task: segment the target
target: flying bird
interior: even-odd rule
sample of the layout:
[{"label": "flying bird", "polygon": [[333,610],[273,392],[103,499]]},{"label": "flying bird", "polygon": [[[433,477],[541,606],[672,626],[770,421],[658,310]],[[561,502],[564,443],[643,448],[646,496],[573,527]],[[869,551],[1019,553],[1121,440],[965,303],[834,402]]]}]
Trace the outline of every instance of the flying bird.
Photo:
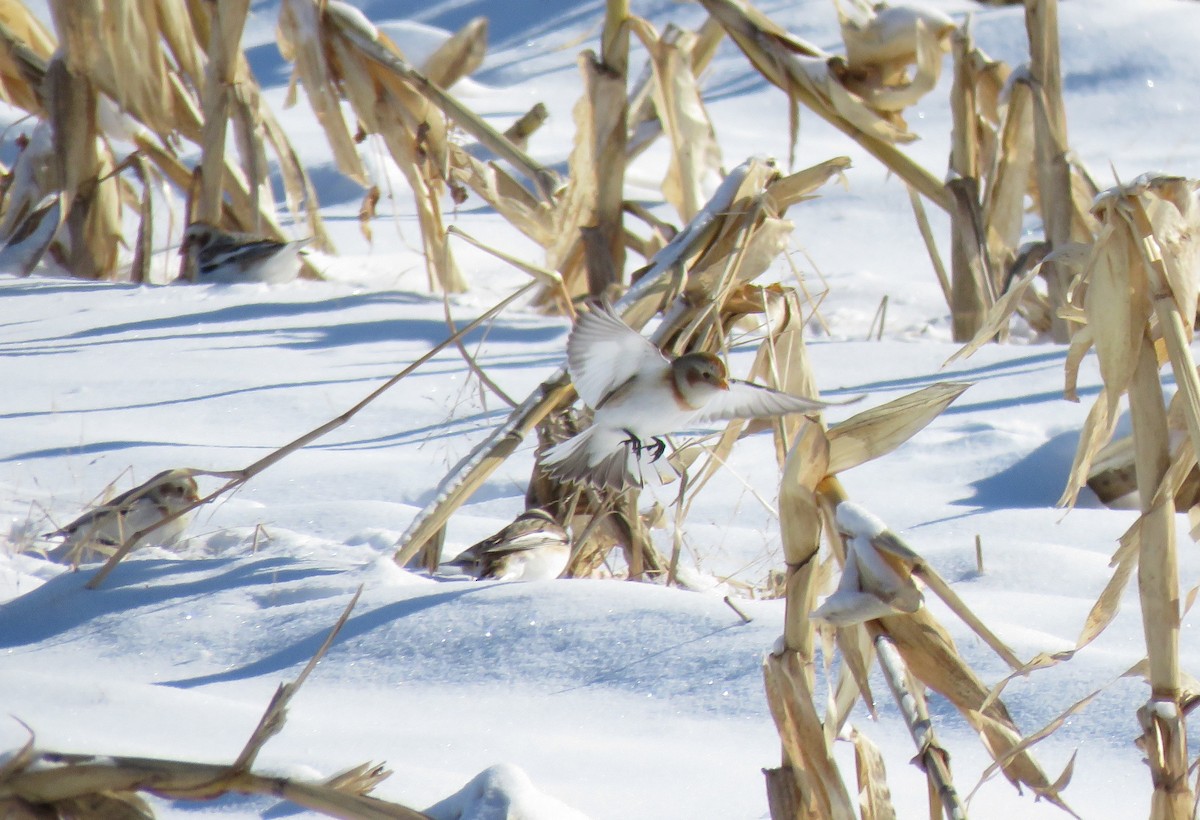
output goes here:
[{"label": "flying bird", "polygon": [[193,271],[197,282],[263,282],[273,284],[289,282],[298,277],[301,261],[298,252],[312,240],[306,239],[284,242],[250,234],[224,231],[204,222],[195,222],[186,229],[180,251],[187,259],[185,270]]},{"label": "flying bird", "polygon": [[532,581],[558,578],[565,568],[570,556],[571,542],[566,530],[543,508],[530,508],[497,533],[473,545],[446,564],[457,567],[480,580]]},{"label": "flying bird", "polygon": [[[158,474],[145,483],[117,496],[107,503],[85,513],[64,527],[42,537],[65,536],[64,542],[47,554],[50,559],[62,563],[79,563],[98,556],[112,554],[128,537],[199,500],[197,483],[190,474],[179,470],[169,470]],[[148,533],[136,544],[135,548],[151,543],[165,545],[175,542],[185,531],[187,524],[186,516],[180,516],[162,527]]]},{"label": "flying bird", "polygon": [[651,342],[624,323],[607,303],[595,305],[578,319],[567,341],[567,366],[578,395],[595,411],[591,427],[546,451],[543,462],[551,474],[560,480],[616,490],[643,485],[638,467],[641,454],[648,451],[652,462],[662,456],[667,446],[662,436],[700,424],[739,418],[757,418],[818,411],[831,403],[793,395],[728,377],[723,361],[708,352],[692,352],[670,360]]}]

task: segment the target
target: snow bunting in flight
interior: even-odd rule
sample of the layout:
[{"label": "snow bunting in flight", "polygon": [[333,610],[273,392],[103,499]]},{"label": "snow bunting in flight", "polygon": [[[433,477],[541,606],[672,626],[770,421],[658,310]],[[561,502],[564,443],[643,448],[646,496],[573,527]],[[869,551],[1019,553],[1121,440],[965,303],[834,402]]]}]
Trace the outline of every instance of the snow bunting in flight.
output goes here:
[{"label": "snow bunting in flight", "polygon": [[300,268],[299,251],[312,240],[307,239],[285,242],[268,239],[250,234],[224,231],[204,222],[195,222],[186,228],[180,253],[187,257],[186,270],[195,271],[196,282],[262,282],[274,284],[288,282],[297,278]]},{"label": "snow bunting in flight", "polygon": [[571,553],[570,539],[564,528],[544,509],[532,508],[520,515],[510,524],[492,536],[477,543],[447,563],[460,568],[480,580],[487,579],[514,581],[531,581],[557,578],[565,568]]},{"label": "snow bunting in flight", "polygon": [[665,435],[694,425],[738,418],[757,418],[818,411],[830,403],[792,395],[728,377],[723,362],[711,353],[695,352],[670,360],[647,339],[625,324],[607,304],[600,304],[579,318],[567,341],[567,367],[580,398],[595,411],[590,428],[546,451],[543,462],[551,474],[561,480],[617,490],[643,484],[636,468],[642,451],[650,451],[656,461],[666,449]]},{"label": "snow bunting in flight", "polygon": [[[148,527],[199,499],[197,482],[183,471],[169,470],[158,474],[147,482],[82,515],[66,526],[43,537],[66,536],[62,544],[47,554],[50,559],[62,563],[76,563],[112,553],[131,535]],[[136,544],[135,548],[151,543],[165,545],[172,543],[182,535],[187,525],[187,516],[182,516],[149,533]]]}]

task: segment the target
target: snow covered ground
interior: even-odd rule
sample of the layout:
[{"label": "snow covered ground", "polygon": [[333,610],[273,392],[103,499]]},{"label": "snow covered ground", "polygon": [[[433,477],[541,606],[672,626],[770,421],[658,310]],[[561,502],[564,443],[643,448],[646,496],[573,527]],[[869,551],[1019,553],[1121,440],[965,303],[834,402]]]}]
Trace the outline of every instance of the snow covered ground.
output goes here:
[{"label": "snow covered ground", "polygon": [[[360,584],[364,594],[339,639],[294,701],[286,730],[260,756],[262,769],[318,778],[372,759],[396,770],[376,793],[419,809],[436,804],[493,764],[543,794],[527,816],[615,818],[754,818],[767,816],[761,768],[778,765],[778,741],[761,692],[761,657],[781,630],[782,601],[741,600],[748,624],[722,602],[725,577],[756,586],[782,564],[773,501],[777,478],[768,437],[741,442],[727,471],[707,488],[688,520],[686,562],[715,587],[704,593],[592,579],[512,585],[426,579],[395,567],[391,549],[444,473],[506,415],[506,405],[481,391],[455,350],[442,353],[345,425],[200,513],[177,550],[145,549],[122,564],[99,592],[81,589],[91,572],[70,573],[20,549],[96,500],[111,482],[119,492],[169,467],[237,470],[340,413],[448,335],[441,298],[425,293],[415,219],[405,191],[383,205],[372,248],[357,233],[358,191],[338,176],[306,103],[283,112],[287,70],[272,42],[276,2],[256,3],[244,44],[270,99],[318,182],[339,256],[321,259],[330,281],[269,285],[142,287],[48,277],[0,278],[0,430],[0,701],[50,749],[232,762],[279,683],[296,677]],[[796,264],[819,291],[818,268],[830,290],[820,309],[831,332],[814,333],[809,348],[823,396],[867,395],[871,406],[945,379],[976,384],[908,446],[842,477],[848,492],[922,552],[1021,657],[1069,648],[1110,571],[1106,564],[1131,516],[1088,501],[1067,515],[1054,507],[1098,376],[1089,361],[1080,380],[1083,405],[1061,399],[1064,348],[1042,343],[990,347],[952,366],[947,314],[900,184],[835,132],[802,114],[800,165],[851,155],[848,183],[794,209]],[[1198,177],[1200,5],[1156,0],[1062,4],[1063,69],[1072,144],[1101,182],[1154,169]],[[580,43],[595,46],[603,2],[514,4],[443,0],[387,27],[403,48],[479,14],[491,17],[491,52],[481,71],[454,91],[500,126],[544,100],[552,117],[530,144],[536,159],[561,167],[570,145]],[[1144,816],[1151,786],[1133,741],[1145,685],[1122,679],[1036,751],[1053,775],[1080,750],[1067,800],[1084,818]],[[705,77],[706,96],[728,167],[755,153],[787,157],[787,105],[726,42]],[[1011,684],[1004,695],[1022,729],[1033,731],[1143,656],[1136,596],[1129,594],[1113,627],[1072,662]],[[567,322],[512,308],[467,343],[492,378],[519,400],[562,363]],[[533,454],[528,441],[449,523],[447,553],[495,531],[521,510]],[[881,698],[878,724],[861,713],[853,721],[883,748],[901,817],[926,817],[924,781],[897,711]],[[525,280],[462,242],[454,250],[474,289],[450,302],[461,325]],[[956,18],[973,13],[975,38],[992,56],[1018,63],[1025,48],[1021,9],[938,2]],[[946,701],[930,701],[960,789],[968,792],[989,761],[978,741]],[[949,120],[944,83],[909,118],[924,139],[912,151],[934,173],[945,167]],[[830,3],[759,3],[772,18],[831,51],[839,42]],[[537,262],[535,247],[472,199],[452,219],[473,235]],[[163,817],[293,817],[270,799],[228,798],[206,805],[155,803]],[[975,817],[1056,816],[1058,811],[993,781],[971,803]],[[987,648],[933,599],[929,604],[988,683],[1007,672]],[[629,193],[671,218],[656,189],[666,158],[660,145],[631,168]],[[634,0],[633,9],[656,24],[698,25],[700,6]],[[1184,588],[1200,583],[1200,559],[1180,523]],[[1183,629],[1184,669],[1200,670],[1194,616]],[[863,341],[882,296],[890,299],[883,341]],[[24,743],[23,727],[0,720],[0,750]],[[389,22],[394,3],[356,2],[377,23]],[[734,354],[735,373],[749,368],[751,350]],[[986,571],[976,572],[975,536],[982,540]],[[858,408],[834,408],[832,422]]]}]

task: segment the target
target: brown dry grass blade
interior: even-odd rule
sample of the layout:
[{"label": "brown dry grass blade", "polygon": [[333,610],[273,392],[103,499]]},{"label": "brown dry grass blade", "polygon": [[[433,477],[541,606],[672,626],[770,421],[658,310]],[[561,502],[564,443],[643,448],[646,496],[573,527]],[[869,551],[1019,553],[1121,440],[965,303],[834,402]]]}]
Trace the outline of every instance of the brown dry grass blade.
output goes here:
[{"label": "brown dry grass blade", "polygon": [[[17,799],[44,809],[47,805],[63,809],[67,817],[97,817],[90,810],[94,796],[118,795],[124,800],[137,799],[133,792],[143,790],[174,800],[210,800],[228,793],[254,794],[285,799],[297,805],[332,817],[359,820],[430,820],[426,815],[403,806],[364,795],[349,793],[327,784],[303,782],[284,777],[239,773],[226,766],[180,761],[128,757],[63,755],[43,751],[33,760],[34,765],[21,769],[0,781],[5,791]],[[46,818],[43,811],[29,817]],[[0,799],[0,807],[9,808]]]},{"label": "brown dry grass blade", "polygon": [[294,681],[280,685],[254,731],[231,768],[235,772],[248,772],[265,743],[281,731],[286,721],[287,707],[291,700],[321,659],[322,659],[345,624],[363,592],[361,584],[326,638]]},{"label": "brown dry grass blade", "polygon": [[972,385],[961,382],[946,382],[935,384],[916,392],[855,415],[831,428],[829,432],[829,471],[834,474],[850,469],[894,450],[926,426]]}]

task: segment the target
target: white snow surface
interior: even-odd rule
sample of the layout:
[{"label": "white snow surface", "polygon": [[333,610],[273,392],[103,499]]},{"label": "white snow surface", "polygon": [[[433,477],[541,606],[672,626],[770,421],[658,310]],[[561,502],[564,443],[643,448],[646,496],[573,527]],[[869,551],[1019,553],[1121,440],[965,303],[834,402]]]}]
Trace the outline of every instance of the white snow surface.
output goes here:
[{"label": "white snow surface", "polygon": [[[328,282],[160,287],[77,281],[54,274],[0,278],[2,381],[0,396],[0,701],[47,749],[231,763],[278,685],[297,676],[359,586],[364,593],[341,635],[293,702],[285,730],[259,756],[262,770],[316,780],[366,761],[385,761],[395,773],[376,793],[443,818],[766,818],[762,768],[779,765],[779,742],[761,690],[761,659],[782,630],[782,601],[738,600],[748,624],[721,600],[736,582],[758,585],[783,564],[774,505],[778,474],[769,435],[747,438],[686,519],[683,565],[693,591],[597,579],[504,584],[423,578],[392,563],[393,545],[449,469],[506,416],[507,405],[481,390],[456,350],[445,351],[344,425],[198,513],[182,546],[136,552],[96,592],[82,588],[96,567],[69,572],[24,549],[101,497],[109,484],[118,493],[169,467],[238,470],[337,415],[448,335],[441,296],[429,295],[409,193],[387,188],[370,246],[357,229],[360,190],[339,176],[307,102],[284,111],[288,70],[272,42],[277,1],[255,3],[245,42],[253,69],[317,184],[339,254],[319,257]],[[1094,358],[1084,363],[1078,405],[1062,399],[1064,348],[1022,336],[952,365],[947,312],[899,181],[832,129],[802,112],[799,165],[851,155],[847,183],[793,209],[795,264],[818,294],[827,331],[814,324],[809,349],[823,397],[869,396],[862,404],[828,411],[835,421],[943,379],[976,383],[946,412],[900,450],[842,476],[849,495],[927,558],[1021,658],[1071,648],[1110,571],[1108,560],[1133,513],[1103,509],[1088,495],[1069,515],[1056,507],[1081,425],[1099,386]],[[1061,4],[1064,79],[1071,145],[1103,186],[1153,169],[1199,177],[1200,4],[1172,0]],[[1115,624],[1071,662],[1010,683],[1003,696],[1023,731],[1039,729],[1096,687],[1106,691],[1034,751],[1052,778],[1079,752],[1066,800],[1084,818],[1145,816],[1152,787],[1134,741],[1147,686],[1119,676],[1145,654],[1136,591],[1128,589]],[[454,90],[500,128],[542,100],[552,116],[529,146],[538,161],[562,168],[571,145],[580,49],[596,48],[604,4],[434,0],[399,20],[394,3],[364,0],[353,4],[402,45],[412,31],[415,60],[429,52],[431,30],[454,30],[478,14],[491,18],[490,53],[481,70]],[[787,158],[787,104],[725,41],[703,81],[727,169],[756,154]],[[568,323],[516,306],[466,343],[497,384],[519,401],[562,364]],[[521,511],[534,443],[526,441],[449,522],[446,556],[499,529]],[[881,696],[877,723],[862,710],[852,720],[883,749],[900,817],[926,817],[925,783],[897,709]],[[1021,9],[948,0],[931,5],[958,20],[971,13],[976,41],[994,57],[1019,64],[1026,49]],[[485,253],[453,240],[472,292],[449,300],[457,324],[468,322],[526,279]],[[973,732],[942,697],[929,703],[961,792],[969,792],[990,761]],[[948,157],[948,69],[938,89],[906,116],[922,139],[908,150],[937,174]],[[804,38],[838,51],[833,4],[770,0],[757,7]],[[536,247],[472,197],[446,220],[506,251],[540,263]],[[272,799],[231,796],[204,805],[153,800],[166,818],[307,816]],[[1064,816],[994,778],[973,797],[974,818]],[[627,194],[677,222],[658,189],[667,161],[661,142],[631,166]],[[930,594],[927,603],[989,685],[1008,668]],[[671,0],[633,0],[633,11],[656,24],[699,25],[703,9]],[[1183,589],[1199,583],[1200,561],[1179,520]],[[1200,672],[1194,615],[1184,617],[1183,668]],[[20,722],[0,719],[0,751],[16,750],[28,737]],[[882,296],[890,297],[883,340],[864,342]],[[386,185],[402,185],[376,145],[363,146]],[[178,225],[162,242],[164,268],[177,266]],[[736,376],[748,371],[754,350],[746,344],[731,357]],[[671,501],[675,487],[651,488],[643,501]],[[852,747],[839,743],[839,763],[853,773]],[[945,217],[931,213],[947,259]],[[983,542],[984,572],[976,568],[975,537]],[[782,260],[771,275],[795,282]]]}]

